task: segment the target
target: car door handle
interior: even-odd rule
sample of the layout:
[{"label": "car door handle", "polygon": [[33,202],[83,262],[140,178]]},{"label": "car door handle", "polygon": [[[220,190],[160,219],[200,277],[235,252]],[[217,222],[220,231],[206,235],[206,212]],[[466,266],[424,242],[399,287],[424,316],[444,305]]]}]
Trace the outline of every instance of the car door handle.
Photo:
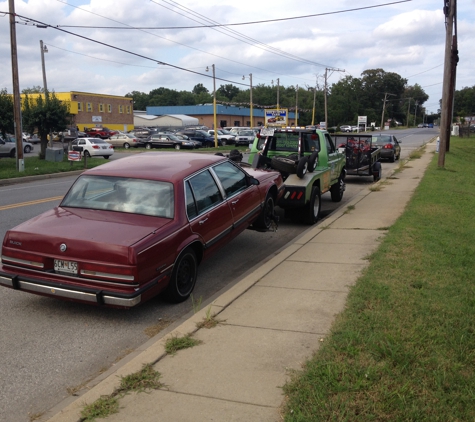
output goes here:
[{"label": "car door handle", "polygon": [[208,219],[209,218],[205,218],[205,219],[199,221],[200,226],[201,225],[205,223]]},{"label": "car door handle", "polygon": [[236,200],[231,202],[233,206],[234,205],[237,204],[239,201],[239,199]]}]

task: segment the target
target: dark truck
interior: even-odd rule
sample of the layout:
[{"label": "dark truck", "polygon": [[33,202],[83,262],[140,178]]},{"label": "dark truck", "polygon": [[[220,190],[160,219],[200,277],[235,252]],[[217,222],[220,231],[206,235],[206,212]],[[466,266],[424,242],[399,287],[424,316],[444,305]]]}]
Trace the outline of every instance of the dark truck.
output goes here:
[{"label": "dark truck", "polygon": [[297,219],[306,224],[313,224],[318,220],[321,204],[321,195],[330,191],[332,201],[340,202],[344,194],[346,173],[345,162],[345,156],[337,150],[333,141],[328,132],[316,129],[292,128],[273,129],[264,127],[255,139],[251,149],[249,163],[255,168],[267,168],[277,170],[283,175],[285,191],[277,205],[285,210],[286,217]]},{"label": "dark truck", "polygon": [[349,135],[332,135],[338,150],[345,154],[346,160],[346,170],[348,175],[367,176],[372,176],[375,182],[381,179],[382,169],[380,160],[381,158],[381,148],[372,143],[372,135],[347,134]]}]

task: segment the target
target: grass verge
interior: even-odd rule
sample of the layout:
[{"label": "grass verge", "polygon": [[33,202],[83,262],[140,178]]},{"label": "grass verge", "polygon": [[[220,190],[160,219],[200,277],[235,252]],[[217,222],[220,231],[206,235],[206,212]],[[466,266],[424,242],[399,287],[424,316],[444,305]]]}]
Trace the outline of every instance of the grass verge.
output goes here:
[{"label": "grass verge", "polygon": [[468,139],[451,138],[451,152],[446,154],[445,169],[438,168],[435,155],[405,212],[391,228],[379,248],[370,258],[370,265],[349,293],[346,310],[337,317],[330,334],[315,354],[284,388],[288,399],[284,411],[286,421],[475,421],[475,253],[473,213],[475,206],[475,178],[469,177],[475,170],[475,145]]}]

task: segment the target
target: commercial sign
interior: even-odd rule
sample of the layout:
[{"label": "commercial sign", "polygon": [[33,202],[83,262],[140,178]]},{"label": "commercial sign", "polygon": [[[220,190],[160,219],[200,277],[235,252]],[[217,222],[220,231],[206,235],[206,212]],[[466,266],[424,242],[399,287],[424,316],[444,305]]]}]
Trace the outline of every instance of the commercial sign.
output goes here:
[{"label": "commercial sign", "polygon": [[101,123],[102,121],[102,116],[92,116],[92,122],[95,123]]},{"label": "commercial sign", "polygon": [[287,126],[288,124],[288,110],[286,109],[269,109],[265,110],[265,125],[268,126]]}]

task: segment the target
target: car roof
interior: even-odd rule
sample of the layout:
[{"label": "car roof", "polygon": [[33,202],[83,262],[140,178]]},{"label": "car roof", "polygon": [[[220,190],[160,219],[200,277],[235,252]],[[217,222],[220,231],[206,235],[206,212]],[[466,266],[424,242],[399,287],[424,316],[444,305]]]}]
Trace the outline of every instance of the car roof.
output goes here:
[{"label": "car roof", "polygon": [[206,167],[219,162],[227,161],[226,157],[210,154],[171,152],[148,152],[125,157],[94,168],[86,171],[83,174],[140,178],[152,180],[156,180],[169,181],[173,183],[178,183],[188,176]]}]

